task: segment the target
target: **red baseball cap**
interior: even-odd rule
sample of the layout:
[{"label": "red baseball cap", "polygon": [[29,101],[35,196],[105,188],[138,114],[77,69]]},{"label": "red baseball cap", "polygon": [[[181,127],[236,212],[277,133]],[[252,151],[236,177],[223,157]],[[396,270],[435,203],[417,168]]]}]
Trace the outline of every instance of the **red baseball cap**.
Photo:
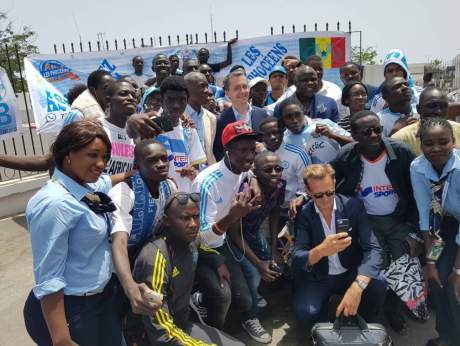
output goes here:
[{"label": "red baseball cap", "polygon": [[237,122],[230,123],[226,125],[222,133],[222,143],[224,147],[230,142],[236,138],[244,136],[250,138],[257,139],[257,134],[253,131],[251,127],[248,126],[247,122],[243,121],[235,121]]}]

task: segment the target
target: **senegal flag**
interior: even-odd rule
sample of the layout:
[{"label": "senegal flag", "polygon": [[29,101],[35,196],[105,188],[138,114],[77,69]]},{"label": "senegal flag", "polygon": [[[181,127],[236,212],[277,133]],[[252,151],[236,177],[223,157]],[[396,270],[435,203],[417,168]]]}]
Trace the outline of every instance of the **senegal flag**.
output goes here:
[{"label": "senegal flag", "polygon": [[306,58],[312,55],[316,55],[322,58],[324,68],[337,68],[345,63],[345,37],[317,37],[315,38],[303,38],[299,39],[299,46],[300,58],[302,62],[305,62]]}]

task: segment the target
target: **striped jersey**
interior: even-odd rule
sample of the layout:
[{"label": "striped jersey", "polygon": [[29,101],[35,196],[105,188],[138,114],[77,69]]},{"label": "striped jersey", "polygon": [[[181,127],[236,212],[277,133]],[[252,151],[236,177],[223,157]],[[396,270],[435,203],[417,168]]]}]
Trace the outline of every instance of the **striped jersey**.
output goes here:
[{"label": "striped jersey", "polygon": [[220,220],[228,214],[233,199],[238,192],[241,185],[248,176],[247,171],[237,175],[229,170],[223,160],[222,160],[208,167],[198,174],[192,185],[192,192],[200,193],[200,217],[201,231],[200,236],[205,245],[211,248],[216,248],[222,246],[226,235],[217,235],[212,229],[212,225]]}]

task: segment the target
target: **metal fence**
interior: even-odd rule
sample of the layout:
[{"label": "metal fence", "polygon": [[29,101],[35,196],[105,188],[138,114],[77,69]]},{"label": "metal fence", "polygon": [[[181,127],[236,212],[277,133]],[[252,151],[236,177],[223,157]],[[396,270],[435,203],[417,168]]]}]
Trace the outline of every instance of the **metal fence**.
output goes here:
[{"label": "metal fence", "polygon": [[[98,40],[84,42],[81,40],[77,43],[72,42],[68,43],[54,43],[53,48],[55,54],[62,53],[73,53],[99,51],[119,50],[123,50],[135,48],[154,47],[165,47],[183,45],[204,44],[211,43],[226,42],[233,37],[239,38],[239,30],[236,29],[233,36],[225,31],[220,34],[215,31],[211,33],[205,33],[201,35],[197,33],[187,33],[184,35],[168,35],[164,36],[160,35],[147,37],[135,38],[130,38],[114,39],[113,41],[103,40],[103,34],[98,33]],[[296,32],[296,25],[286,26],[282,25],[278,33],[275,27],[270,27],[270,35],[294,33]],[[300,28],[303,32],[307,32],[307,28],[312,31],[316,31],[321,30],[317,23],[310,25],[304,24]],[[347,29],[349,33],[359,33],[360,37],[360,42],[359,46],[361,47],[361,41],[362,31],[352,31],[352,24],[349,20]],[[340,32],[341,26],[340,22],[336,22],[336,30]],[[323,30],[329,31],[329,23],[325,23]]]},{"label": "metal fence", "polygon": [[449,92],[460,88],[460,55],[452,60],[435,60],[425,67],[425,74],[432,73],[432,81],[436,86],[441,88]]},{"label": "metal fence", "polygon": [[[23,74],[23,60],[20,56],[18,47],[2,46],[0,50],[4,50],[7,54],[1,54],[7,58],[0,63],[8,72],[11,81],[16,80],[13,84],[19,105],[19,116],[22,133],[10,139],[2,140],[0,144],[0,155],[31,156],[44,155],[49,152],[50,144],[54,141],[54,136],[38,134],[35,127],[30,98],[27,92],[27,84]],[[221,35],[216,32],[211,34],[205,33],[201,35],[191,33],[183,35],[154,36],[146,38],[142,37],[136,40],[135,38],[116,40],[110,43],[106,40],[89,41],[85,44],[81,41],[76,44],[72,42],[66,45],[65,43],[53,45],[54,53],[75,53],[96,51],[123,50],[134,48],[200,44],[225,42],[233,37],[239,38],[239,31],[235,29],[234,36],[224,31]],[[36,174],[39,172],[23,172],[0,167],[0,182],[16,179],[22,179],[27,176]],[[296,25],[288,26],[282,25],[279,30],[270,26],[270,35],[296,33]],[[310,25],[305,24],[299,28],[305,33],[308,29],[312,31],[324,30],[329,31],[329,22],[320,28],[317,23]],[[361,48],[362,31],[352,31],[351,22],[348,22],[348,33],[359,33],[359,44]],[[341,26],[338,21],[334,29],[340,32]],[[103,37],[99,33],[98,38]]]}]

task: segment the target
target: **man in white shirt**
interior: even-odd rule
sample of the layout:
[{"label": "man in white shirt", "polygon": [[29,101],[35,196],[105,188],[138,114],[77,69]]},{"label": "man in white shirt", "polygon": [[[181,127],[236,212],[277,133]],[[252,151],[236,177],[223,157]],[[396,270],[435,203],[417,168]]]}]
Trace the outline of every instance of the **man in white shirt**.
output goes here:
[{"label": "man in white shirt", "polygon": [[169,118],[173,127],[172,131],[159,134],[156,139],[165,146],[168,151],[170,162],[169,173],[171,178],[175,181],[178,186],[178,191],[185,192],[190,192],[193,179],[195,178],[200,164],[205,163],[207,159],[200,142],[196,129],[183,126],[181,118],[186,108],[188,96],[188,91],[183,77],[179,76],[170,76],[163,81],[160,88],[162,99],[163,114]]},{"label": "man in white shirt", "polygon": [[207,104],[209,94],[208,82],[204,74],[197,72],[189,72],[184,78],[189,94],[188,103],[185,112],[192,120],[194,123],[203,149],[206,154],[208,165],[214,164],[216,160],[213,153],[213,145],[216,133],[216,115],[207,110],[203,106]]},{"label": "man in white shirt", "polygon": [[383,303],[386,287],[379,278],[383,265],[383,252],[369,224],[363,202],[356,197],[347,197],[335,194],[334,169],[329,165],[314,164],[307,167],[303,176],[307,193],[310,199],[302,208],[296,219],[295,228],[296,239],[293,251],[294,285],[293,309],[296,316],[300,321],[310,326],[314,323],[326,318],[320,314],[332,295],[344,295],[336,310],[336,316],[354,316],[359,312],[368,322],[374,320]]}]

